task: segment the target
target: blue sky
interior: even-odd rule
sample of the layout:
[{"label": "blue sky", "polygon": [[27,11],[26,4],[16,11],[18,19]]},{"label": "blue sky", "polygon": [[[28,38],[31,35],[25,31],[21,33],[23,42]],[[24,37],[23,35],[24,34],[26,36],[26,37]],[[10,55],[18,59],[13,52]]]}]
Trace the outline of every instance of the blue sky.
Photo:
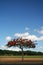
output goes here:
[{"label": "blue sky", "polygon": [[[6,38],[7,37],[9,37],[13,39],[15,38],[15,34],[19,33],[18,34],[18,35],[21,34],[23,34],[27,32],[28,33],[30,33],[28,34],[32,36],[33,35],[37,37],[38,38],[37,43],[38,43],[35,49],[29,49],[31,50],[38,51],[42,51],[43,53],[43,0],[0,0],[0,48],[4,48],[2,47],[7,43]],[[17,35],[16,34],[16,36],[17,36]]]}]

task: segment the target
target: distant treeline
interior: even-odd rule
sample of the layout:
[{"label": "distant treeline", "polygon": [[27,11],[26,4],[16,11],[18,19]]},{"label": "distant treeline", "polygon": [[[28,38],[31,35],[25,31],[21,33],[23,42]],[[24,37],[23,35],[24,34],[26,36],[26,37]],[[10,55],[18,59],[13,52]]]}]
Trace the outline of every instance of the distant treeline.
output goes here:
[{"label": "distant treeline", "polygon": [[[0,50],[0,55],[22,55],[22,52],[20,51],[14,51],[4,50]],[[43,53],[41,52],[29,51],[24,51],[24,55],[43,55]]]}]

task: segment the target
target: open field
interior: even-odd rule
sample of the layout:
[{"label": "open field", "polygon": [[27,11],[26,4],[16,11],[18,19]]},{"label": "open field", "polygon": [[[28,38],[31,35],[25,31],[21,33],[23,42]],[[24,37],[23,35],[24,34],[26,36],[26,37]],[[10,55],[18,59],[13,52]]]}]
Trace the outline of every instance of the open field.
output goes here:
[{"label": "open field", "polygon": [[[20,56],[0,56],[0,58],[22,58],[22,56],[18,55]],[[35,56],[36,55],[32,56],[34,55],[29,56],[25,55],[24,58],[43,58],[43,56],[37,56],[39,55]]]},{"label": "open field", "polygon": [[[21,63],[22,61],[22,56],[0,56],[0,63]],[[22,62],[27,63],[37,63],[35,62],[39,63],[43,63],[43,56],[24,56],[24,61]]]}]

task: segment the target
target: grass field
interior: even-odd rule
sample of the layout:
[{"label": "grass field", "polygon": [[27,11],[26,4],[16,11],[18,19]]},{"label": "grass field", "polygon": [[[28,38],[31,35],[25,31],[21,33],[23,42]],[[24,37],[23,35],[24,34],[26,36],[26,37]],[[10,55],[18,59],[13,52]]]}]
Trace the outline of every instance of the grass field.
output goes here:
[{"label": "grass field", "polygon": [[[22,56],[0,56],[0,58],[8,58],[6,57],[13,58],[22,58]],[[24,58],[43,58],[43,56],[24,56]]]}]

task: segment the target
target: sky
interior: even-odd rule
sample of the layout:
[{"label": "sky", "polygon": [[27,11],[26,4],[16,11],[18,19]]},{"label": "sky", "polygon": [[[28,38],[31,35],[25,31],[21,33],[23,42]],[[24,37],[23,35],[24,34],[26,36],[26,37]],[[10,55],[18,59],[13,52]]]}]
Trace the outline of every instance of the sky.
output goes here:
[{"label": "sky", "polygon": [[37,44],[35,49],[32,48],[31,50],[31,48],[28,50],[37,51],[43,52],[43,0],[0,0],[0,49],[16,50],[19,50],[19,48],[15,47],[17,48],[10,47],[12,48],[6,48],[5,46],[8,42],[9,40],[19,37],[28,38],[26,39],[31,39],[33,41],[37,40]]}]

